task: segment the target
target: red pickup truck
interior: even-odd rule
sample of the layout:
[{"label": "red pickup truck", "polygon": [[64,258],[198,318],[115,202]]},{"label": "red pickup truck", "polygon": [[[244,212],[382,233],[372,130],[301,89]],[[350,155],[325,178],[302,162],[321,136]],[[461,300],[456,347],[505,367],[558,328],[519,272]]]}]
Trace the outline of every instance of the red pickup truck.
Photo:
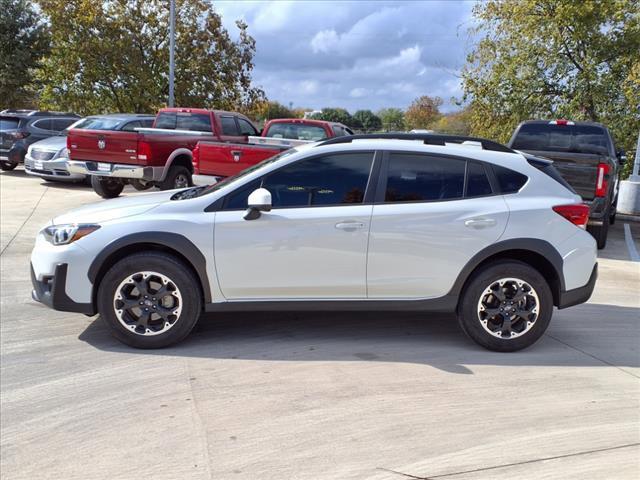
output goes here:
[{"label": "red pickup truck", "polygon": [[261,137],[249,137],[249,143],[232,144],[200,140],[193,152],[193,161],[194,171],[193,180],[195,184],[202,185],[214,183],[221,178],[233,175],[247,168],[297,145],[319,141],[333,137],[354,134],[349,128],[339,123],[306,119],[277,119],[266,122]]},{"label": "red pickup truck", "polygon": [[91,175],[92,187],[103,198],[112,198],[119,195],[127,183],[137,189],[142,190],[155,186],[161,189],[181,188],[191,185],[193,172],[192,151],[200,140],[223,142],[236,145],[246,143],[249,136],[258,136],[258,131],[248,118],[238,113],[194,108],[164,108],[158,112],[152,128],[140,128],[133,132],[71,129],[67,137],[67,146],[70,159],[67,166],[70,172]]}]

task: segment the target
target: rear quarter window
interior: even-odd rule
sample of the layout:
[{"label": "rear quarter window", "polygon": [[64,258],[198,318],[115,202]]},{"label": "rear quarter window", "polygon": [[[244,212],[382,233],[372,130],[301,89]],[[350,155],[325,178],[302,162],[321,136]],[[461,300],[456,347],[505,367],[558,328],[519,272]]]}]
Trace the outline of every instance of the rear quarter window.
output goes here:
[{"label": "rear quarter window", "polygon": [[527,176],[507,168],[501,167],[496,165],[492,165],[493,171],[499,186],[501,193],[504,194],[516,193],[524,186],[528,179]]}]

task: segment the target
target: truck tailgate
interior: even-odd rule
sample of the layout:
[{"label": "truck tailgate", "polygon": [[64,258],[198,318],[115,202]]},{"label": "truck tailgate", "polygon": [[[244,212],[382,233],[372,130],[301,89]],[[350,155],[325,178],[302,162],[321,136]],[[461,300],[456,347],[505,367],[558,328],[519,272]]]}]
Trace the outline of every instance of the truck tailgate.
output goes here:
[{"label": "truck tailgate", "polygon": [[553,165],[563,177],[576,191],[584,200],[591,200],[594,198],[597,175],[597,167],[599,163],[605,161],[600,155],[594,154],[584,154],[568,152],[538,151],[527,150],[525,151],[539,157],[544,157],[554,161]]},{"label": "truck tailgate", "polygon": [[137,164],[137,159],[136,154],[139,134],[137,132],[119,131],[95,130],[72,129],[68,135],[69,156],[73,160],[78,160],[128,164]]}]

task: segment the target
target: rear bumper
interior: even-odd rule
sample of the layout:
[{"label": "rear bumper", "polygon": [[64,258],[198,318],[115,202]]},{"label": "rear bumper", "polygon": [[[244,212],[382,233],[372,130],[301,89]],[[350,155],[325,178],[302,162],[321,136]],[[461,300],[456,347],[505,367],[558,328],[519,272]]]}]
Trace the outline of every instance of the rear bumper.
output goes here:
[{"label": "rear bumper", "polygon": [[590,207],[590,211],[588,225],[603,225],[603,220],[607,211],[607,198],[602,197],[598,197],[590,201],[583,202]]},{"label": "rear bumper", "polygon": [[67,159],[61,158],[61,159],[42,161],[36,161],[28,155],[26,155],[24,164],[26,173],[32,175],[42,178],[48,179],[70,181],[81,181],[85,179],[85,174],[74,174],[69,172],[67,163]]},{"label": "rear bumper", "polygon": [[573,306],[578,304],[587,302],[593,293],[598,274],[598,266],[596,262],[593,268],[591,275],[587,284],[581,287],[570,290],[560,292],[559,296],[558,309],[561,309]]},{"label": "rear bumper", "polygon": [[31,278],[33,287],[32,294],[33,300],[41,303],[55,310],[80,313],[91,315],[95,315],[96,311],[92,304],[88,303],[77,303],[67,296],[65,289],[66,288],[68,264],[58,264],[55,268],[54,274],[50,276],[43,276],[42,280],[38,281],[32,264],[31,266]]},{"label": "rear bumper", "polygon": [[156,181],[161,180],[164,172],[164,167],[154,167],[123,164],[115,164],[91,161],[86,161],[68,160],[68,169],[70,173],[118,178],[135,179],[150,181]]}]

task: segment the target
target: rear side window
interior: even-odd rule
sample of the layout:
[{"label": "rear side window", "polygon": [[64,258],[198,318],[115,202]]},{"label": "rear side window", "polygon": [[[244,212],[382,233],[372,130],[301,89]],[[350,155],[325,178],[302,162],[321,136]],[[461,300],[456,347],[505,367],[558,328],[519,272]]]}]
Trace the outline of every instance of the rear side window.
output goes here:
[{"label": "rear side window", "polygon": [[511,148],[520,150],[549,151],[590,154],[607,154],[609,147],[609,140],[605,130],[601,127],[588,125],[565,125],[543,124],[525,124],[521,126],[511,144]]},{"label": "rear side window", "polygon": [[467,180],[465,198],[490,195],[493,194],[491,186],[483,165],[475,162],[468,162],[467,167]]},{"label": "rear side window", "polygon": [[50,119],[39,119],[41,120],[34,121],[31,125],[32,128],[34,128],[42,130],[51,131],[53,130],[52,125],[52,120]]},{"label": "rear side window", "polygon": [[152,119],[144,119],[139,121],[142,128],[151,128],[153,125],[154,120]]},{"label": "rear side window", "polygon": [[411,202],[456,199],[463,197],[466,161],[457,159],[441,158],[417,154],[401,154],[393,153],[390,154],[385,195],[385,202]]},{"label": "rear side window", "polygon": [[228,116],[222,116],[220,118],[222,130],[223,135],[234,136],[240,136],[234,117]]},{"label": "rear side window", "polygon": [[281,168],[265,177],[262,186],[271,192],[274,207],[288,208],[312,206],[323,206],[355,204],[363,203],[366,189],[373,161],[373,152],[337,154],[303,160]]},{"label": "rear side window", "polygon": [[155,124],[155,128],[164,129],[176,129],[176,114],[171,112],[162,112],[157,115]]},{"label": "rear side window", "polygon": [[52,122],[52,130],[57,131],[62,131],[64,130],[72,124],[78,120],[76,119],[53,119]]},{"label": "rear side window", "polygon": [[19,119],[15,118],[7,117],[0,117],[0,131],[2,131],[13,130],[18,129],[19,123]]},{"label": "rear side window", "polygon": [[181,130],[186,130],[206,132],[212,132],[210,114],[198,114],[179,112],[176,117],[176,129]]},{"label": "rear side window", "polygon": [[509,169],[495,165],[492,165],[492,167],[502,194],[516,193],[522,188],[527,181],[529,177]]},{"label": "rear side window", "polygon": [[238,123],[240,128],[240,134],[243,135],[250,136],[254,136],[258,134],[258,133],[254,127],[247,121],[241,118],[237,118]]}]

